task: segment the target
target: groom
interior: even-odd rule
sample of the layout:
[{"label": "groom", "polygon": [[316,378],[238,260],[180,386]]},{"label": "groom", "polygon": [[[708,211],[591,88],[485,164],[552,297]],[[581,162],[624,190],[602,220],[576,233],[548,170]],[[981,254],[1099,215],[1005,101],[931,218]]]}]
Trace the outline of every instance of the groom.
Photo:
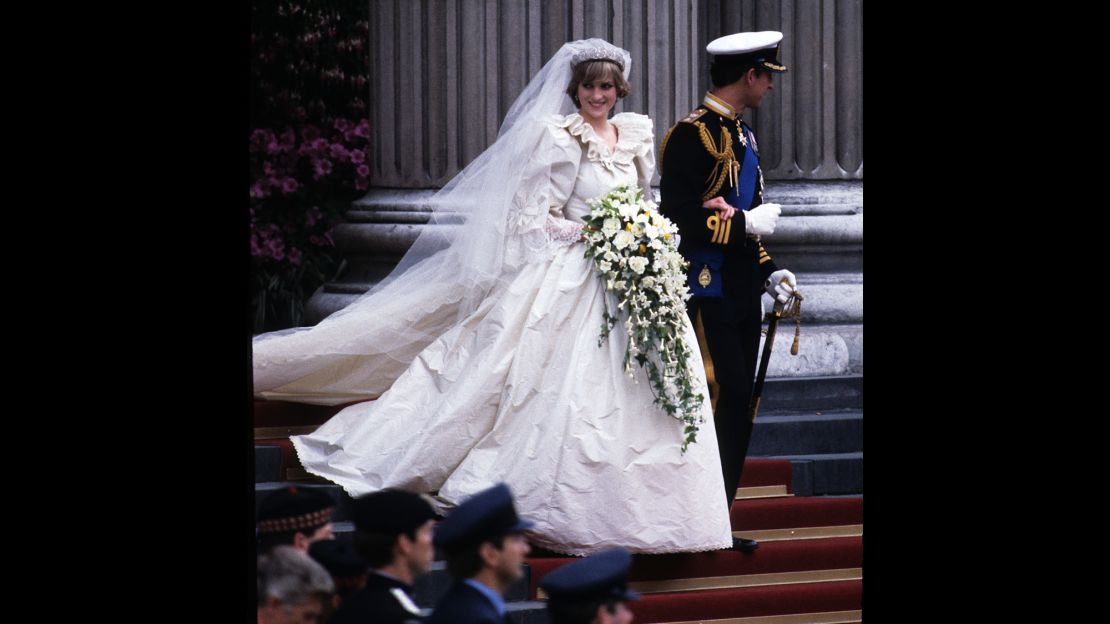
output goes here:
[{"label": "groom", "polygon": [[[714,57],[709,70],[713,86],[699,106],[667,132],[660,148],[661,212],[677,224],[681,238],[679,250],[689,262],[688,283],[692,296],[686,308],[702,344],[711,385],[716,389],[715,420],[725,487],[726,504],[731,506],[739,482],[754,423],[749,414],[762,318],[761,293],[765,291],[784,303],[797,284],[793,273],[777,267],[761,243],[761,236],[772,234],[781,210],[779,204],[763,203],[763,179],[755,136],[739,116],[748,107],[757,108],[773,85],[774,74],[788,71],[778,60],[780,31],[738,33],[716,39],[705,48]],[[757,541],[734,537],[734,549],[748,552],[758,549]]]}]

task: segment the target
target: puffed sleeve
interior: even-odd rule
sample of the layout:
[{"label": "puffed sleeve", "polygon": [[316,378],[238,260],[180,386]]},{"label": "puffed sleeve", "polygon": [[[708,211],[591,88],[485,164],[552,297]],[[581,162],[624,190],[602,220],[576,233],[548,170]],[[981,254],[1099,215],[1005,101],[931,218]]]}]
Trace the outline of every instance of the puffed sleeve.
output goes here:
[{"label": "puffed sleeve", "polygon": [[[655,168],[655,161],[653,121],[648,116],[635,113],[621,113],[613,118],[612,122],[618,125],[622,136],[619,145],[619,151],[626,151],[631,157],[637,172],[637,181],[646,199],[653,199],[651,181]],[[618,153],[617,160],[623,156]]]},{"label": "puffed sleeve", "polygon": [[582,158],[582,147],[566,130],[567,120],[564,116],[554,115],[543,122],[544,130],[531,154],[518,188],[514,196],[509,225],[510,243],[522,260],[547,258],[552,249],[572,243],[580,238],[581,224],[565,220],[563,210],[573,190]]}]

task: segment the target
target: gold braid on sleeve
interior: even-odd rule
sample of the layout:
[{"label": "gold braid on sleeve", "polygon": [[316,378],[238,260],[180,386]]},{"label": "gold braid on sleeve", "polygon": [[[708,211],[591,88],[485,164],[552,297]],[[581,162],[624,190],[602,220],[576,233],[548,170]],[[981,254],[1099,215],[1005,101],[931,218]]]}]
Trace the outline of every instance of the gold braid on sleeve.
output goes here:
[{"label": "gold braid on sleeve", "polygon": [[734,187],[738,172],[739,164],[734,154],[731,136],[726,128],[722,126],[720,143],[721,149],[717,150],[712,138],[704,123],[695,120],[694,124],[698,129],[700,139],[707,152],[715,159],[716,163],[706,180],[709,185],[707,190],[701,198],[706,201],[717,194],[727,178]]}]

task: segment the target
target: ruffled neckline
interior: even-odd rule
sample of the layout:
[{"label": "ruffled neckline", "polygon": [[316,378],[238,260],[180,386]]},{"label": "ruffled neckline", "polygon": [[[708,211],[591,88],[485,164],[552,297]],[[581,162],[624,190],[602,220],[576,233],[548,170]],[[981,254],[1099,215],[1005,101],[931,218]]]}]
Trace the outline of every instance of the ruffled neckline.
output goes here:
[{"label": "ruffled neckline", "polygon": [[625,112],[614,116],[610,121],[618,130],[618,140],[612,152],[609,147],[588,122],[578,113],[569,114],[559,125],[563,127],[587,147],[587,158],[591,161],[599,163],[609,169],[613,168],[616,163],[629,164],[638,156],[642,155],[652,148],[651,121],[647,116],[629,112]]}]

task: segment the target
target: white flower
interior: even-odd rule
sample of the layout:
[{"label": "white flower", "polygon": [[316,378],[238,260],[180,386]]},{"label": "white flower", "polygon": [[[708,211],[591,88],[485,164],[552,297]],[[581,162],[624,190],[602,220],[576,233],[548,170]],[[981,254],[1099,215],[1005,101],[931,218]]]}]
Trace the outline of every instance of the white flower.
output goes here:
[{"label": "white flower", "polygon": [[647,266],[648,262],[647,258],[641,257],[634,257],[629,259],[628,263],[630,267],[633,271],[638,274],[642,274]]},{"label": "white flower", "polygon": [[621,290],[625,290],[627,287],[627,282],[624,280],[618,280],[617,282],[616,280],[614,287],[617,289]]},{"label": "white flower", "polygon": [[618,256],[611,251],[610,250],[606,250],[603,255],[604,259],[611,262],[617,260]]},{"label": "white flower", "polygon": [[646,225],[644,228],[644,234],[651,239],[658,239],[661,235],[661,231],[657,226],[653,225]]},{"label": "white flower", "polygon": [[630,246],[634,242],[634,238],[632,234],[625,230],[620,230],[613,239],[613,245],[617,250],[622,250]]},{"label": "white flower", "polygon": [[649,276],[643,278],[641,282],[644,288],[650,289],[654,289],[656,284],[656,278]]},{"label": "white flower", "polygon": [[611,262],[606,261],[602,260],[598,265],[598,266],[602,272],[609,272],[612,267]]},{"label": "white flower", "polygon": [[659,251],[663,250],[665,245],[662,240],[657,238],[651,241],[649,245],[652,249]]},{"label": "white flower", "polygon": [[632,228],[631,233],[633,237],[638,238],[644,235],[644,230],[643,226],[639,223],[634,222]]},{"label": "white flower", "polygon": [[606,218],[600,231],[607,237],[611,237],[619,231],[621,227],[620,221],[615,218]]}]

